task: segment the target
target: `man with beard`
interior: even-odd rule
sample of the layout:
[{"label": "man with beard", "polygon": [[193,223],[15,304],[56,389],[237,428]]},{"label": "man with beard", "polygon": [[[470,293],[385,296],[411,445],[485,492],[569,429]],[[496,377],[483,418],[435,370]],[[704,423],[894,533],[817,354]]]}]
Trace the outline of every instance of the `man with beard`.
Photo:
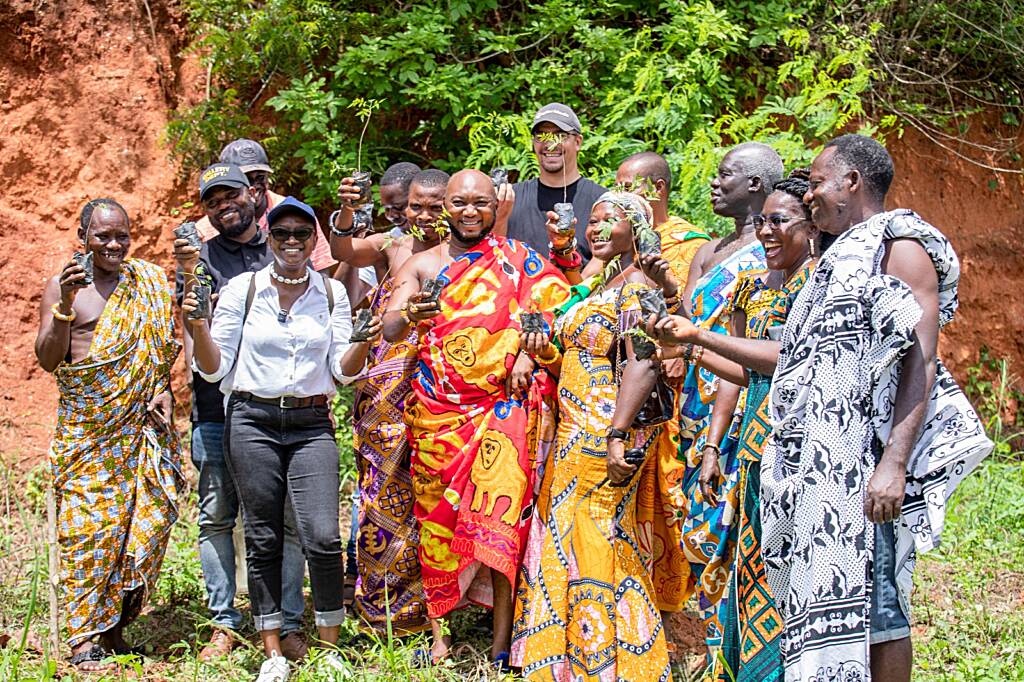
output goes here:
[{"label": "man with beard", "polygon": [[[258,142],[249,139],[239,138],[226,145],[221,151],[219,158],[220,164],[232,164],[241,168],[249,182],[249,194],[255,206],[255,219],[259,227],[265,234],[268,230],[267,217],[268,211],[285,198],[269,190],[270,176],[273,172],[266,151]],[[330,274],[337,261],[331,257],[330,246],[326,239],[318,239],[310,260],[314,270]],[[214,238],[219,232],[211,223],[208,217],[203,216],[196,224],[203,241]]]},{"label": "man with beard", "polygon": [[[487,174],[466,169],[452,176],[445,199],[452,239],[409,258],[396,277],[395,293],[384,317],[384,336],[390,340],[404,339],[413,328],[418,336],[418,365],[405,413],[410,432],[415,513],[420,525],[420,559],[428,612],[434,631],[433,658],[444,658],[451,644],[436,621],[467,601],[494,608],[492,656],[498,669],[507,669],[513,612],[512,591],[528,530],[544,398],[550,399],[554,386],[546,372],[534,373],[534,363],[519,347],[523,312],[551,311],[568,297],[567,283],[554,267],[524,243],[491,235],[497,207],[496,192]],[[553,314],[543,313],[550,334]],[[426,293],[436,283],[444,289]]]},{"label": "man with beard", "polygon": [[[241,627],[242,616],[234,606],[236,561],[233,533],[239,509],[235,487],[224,460],[224,399],[218,383],[211,383],[192,371],[192,460],[198,471],[200,557],[214,631],[208,644],[200,653],[200,659],[206,661],[229,653],[238,643],[234,634]],[[219,163],[206,168],[200,175],[200,200],[208,222],[218,234],[202,244],[195,276],[216,293],[232,278],[242,273],[259,271],[274,259],[267,243],[268,235],[255,218],[257,209],[245,174],[238,165]],[[297,537],[290,505],[286,505],[286,526],[282,578],[282,604],[284,616],[282,631],[282,654],[294,660],[302,658],[307,649],[301,630],[304,609],[303,586],[305,559]],[[175,240],[175,256],[181,259],[195,258],[196,249],[185,240]],[[179,268],[177,283],[179,302],[184,293],[184,274]],[[191,336],[185,335],[186,360],[191,368]]]},{"label": "man with beard", "polygon": [[906,208],[884,212],[884,200],[894,173],[892,159],[879,142],[851,133],[830,141],[813,161],[805,200],[817,228],[839,238],[825,251],[812,278],[796,297],[784,328],[780,356],[771,387],[771,434],[763,458],[761,514],[766,575],[783,617],[782,651],[787,679],[818,679],[825,670],[830,679],[868,679],[884,682],[909,682],[912,658],[908,607],[915,555],[938,546],[946,503],[957,485],[992,448],[979,419],[936,353],[939,329],[951,321],[957,305],[958,259],[946,237]]},{"label": "man with beard", "polygon": [[[353,519],[346,564],[346,601],[354,605],[361,619],[382,632],[390,625],[394,631],[414,632],[426,626],[426,614],[418,557],[418,529],[413,510],[412,483],[408,464],[410,449],[404,417],[404,409],[416,362],[418,338],[414,329],[397,341],[380,340],[373,345],[367,366],[356,385],[353,433],[359,478],[353,505],[359,516]],[[394,276],[407,260],[440,244],[437,228],[443,213],[448,174],[436,169],[428,169],[411,175],[406,190],[402,232],[397,235],[375,234],[362,238],[350,236],[353,203],[361,197],[352,178],[344,178],[338,193],[343,207],[331,218],[332,244],[340,261],[363,267],[372,265],[382,271],[379,287],[370,295],[370,311],[378,317],[388,308],[394,289]],[[385,202],[395,201],[392,184],[381,184],[381,194]],[[381,182],[388,182],[387,172]]]},{"label": "man with beard", "polygon": [[158,574],[185,485],[180,473],[180,448],[172,423],[171,368],[180,350],[174,334],[172,298],[161,267],[127,255],[131,244],[129,217],[119,203],[110,198],[90,201],[82,211],[78,235],[87,260],[70,259],[46,285],[40,305],[40,326],[34,350],[42,369],[54,374],[59,392],[58,419],[49,454],[57,506],[58,545],[62,559],[61,584],[73,665],[81,672],[100,672],[117,666],[105,659],[110,655],[136,655],[141,652],[126,645],[123,629],[139,615]]},{"label": "man with beard", "polygon": [[580,122],[574,111],[564,104],[552,103],[538,109],[531,126],[533,150],[540,166],[540,178],[520,182],[513,185],[513,206],[507,222],[507,237],[525,242],[538,252],[547,255],[549,237],[546,225],[556,203],[572,203],[574,212],[577,247],[585,262],[591,258],[585,232],[593,203],[607,190],[594,182],[581,176],[578,166],[578,156],[582,141],[582,131]]}]

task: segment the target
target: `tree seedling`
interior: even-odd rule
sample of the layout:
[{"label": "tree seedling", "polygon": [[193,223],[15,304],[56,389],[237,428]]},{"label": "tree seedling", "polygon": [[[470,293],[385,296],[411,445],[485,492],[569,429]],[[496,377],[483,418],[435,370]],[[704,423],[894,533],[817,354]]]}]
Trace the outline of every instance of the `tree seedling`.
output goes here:
[{"label": "tree seedling", "polygon": [[573,224],[574,218],[574,211],[573,204],[568,202],[561,202],[554,204],[554,211],[558,216],[556,227],[559,233],[566,234],[570,234],[574,232]]},{"label": "tree seedling", "polygon": [[427,278],[423,283],[421,291],[423,295],[421,302],[425,303],[432,302],[437,302],[445,284],[439,279]]},{"label": "tree seedling", "polygon": [[198,249],[201,248],[202,241],[195,222],[188,221],[183,223],[173,230],[176,239],[184,239],[188,241],[189,245]]},{"label": "tree seedling", "polygon": [[631,338],[633,350],[635,355],[638,360],[643,360],[651,358],[655,354],[657,347],[653,340],[644,330],[639,327],[635,327],[624,334]]},{"label": "tree seedling", "polygon": [[190,311],[187,315],[188,319],[195,320],[204,319],[208,320],[212,319],[212,308],[211,303],[212,293],[212,289],[209,285],[199,284],[195,284],[192,290],[196,298],[196,307],[194,311]]},{"label": "tree seedling", "polygon": [[639,300],[642,315],[646,321],[651,315],[655,315],[659,321],[668,315],[667,304],[663,293],[660,289],[650,288],[639,291],[637,295]]},{"label": "tree seedling", "polygon": [[370,198],[371,176],[369,172],[361,170],[361,157],[364,139],[372,115],[382,104],[384,100],[356,98],[347,106],[356,110],[356,116],[363,124],[357,147],[357,168],[351,176],[360,190],[360,204],[367,202]]},{"label": "tree seedling", "polygon": [[370,338],[369,331],[373,316],[372,311],[366,307],[357,311],[353,321],[353,328],[350,339],[352,343],[368,341]]},{"label": "tree seedling", "polygon": [[84,253],[76,252],[73,256],[76,263],[84,270],[85,276],[80,282],[80,286],[87,286],[93,283],[94,279],[94,258],[92,252]]}]

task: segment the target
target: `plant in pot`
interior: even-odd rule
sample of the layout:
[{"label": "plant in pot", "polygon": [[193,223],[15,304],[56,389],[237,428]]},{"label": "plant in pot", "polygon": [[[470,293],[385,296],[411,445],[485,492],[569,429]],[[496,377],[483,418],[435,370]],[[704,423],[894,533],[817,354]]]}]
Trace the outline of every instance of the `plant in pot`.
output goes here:
[{"label": "plant in pot", "polygon": [[370,172],[362,170],[361,157],[364,140],[372,114],[379,109],[384,100],[374,99],[354,98],[347,108],[355,109],[357,117],[363,124],[358,143],[356,169],[351,176],[360,190],[360,197],[359,204],[361,205],[369,201],[370,197],[371,177]]},{"label": "plant in pot", "polygon": [[[554,204],[553,210],[558,215],[557,226],[558,231],[563,234],[574,234],[574,211],[572,203],[567,201],[567,193],[566,170],[563,162],[562,175],[563,201]],[[541,132],[536,135],[538,141],[543,143],[548,151],[556,151],[562,140],[561,134],[549,132]]]}]

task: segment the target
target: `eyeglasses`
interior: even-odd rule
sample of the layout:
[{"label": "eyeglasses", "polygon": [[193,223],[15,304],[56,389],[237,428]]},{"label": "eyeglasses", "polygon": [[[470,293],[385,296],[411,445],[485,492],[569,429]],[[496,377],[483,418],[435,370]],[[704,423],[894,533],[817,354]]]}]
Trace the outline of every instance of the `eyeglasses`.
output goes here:
[{"label": "eyeglasses", "polygon": [[796,222],[802,222],[806,220],[805,218],[799,218],[777,214],[772,214],[767,216],[760,214],[751,215],[751,222],[755,229],[761,229],[766,223],[770,223],[774,228],[778,229],[786,224]]},{"label": "eyeglasses", "polygon": [[289,230],[282,228],[270,228],[270,234],[273,239],[278,242],[286,242],[293,237],[298,241],[303,243],[309,240],[314,234],[314,228],[300,228],[293,230]]}]

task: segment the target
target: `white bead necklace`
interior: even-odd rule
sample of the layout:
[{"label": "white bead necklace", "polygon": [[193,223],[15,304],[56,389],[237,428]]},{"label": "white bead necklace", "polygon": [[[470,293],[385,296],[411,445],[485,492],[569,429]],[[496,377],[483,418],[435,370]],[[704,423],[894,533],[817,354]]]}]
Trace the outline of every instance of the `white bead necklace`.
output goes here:
[{"label": "white bead necklace", "polygon": [[272,266],[270,270],[270,274],[273,279],[283,284],[296,285],[305,283],[309,279],[310,273],[309,269],[307,268],[304,274],[301,278],[291,279],[284,277],[277,273],[275,266]]}]

